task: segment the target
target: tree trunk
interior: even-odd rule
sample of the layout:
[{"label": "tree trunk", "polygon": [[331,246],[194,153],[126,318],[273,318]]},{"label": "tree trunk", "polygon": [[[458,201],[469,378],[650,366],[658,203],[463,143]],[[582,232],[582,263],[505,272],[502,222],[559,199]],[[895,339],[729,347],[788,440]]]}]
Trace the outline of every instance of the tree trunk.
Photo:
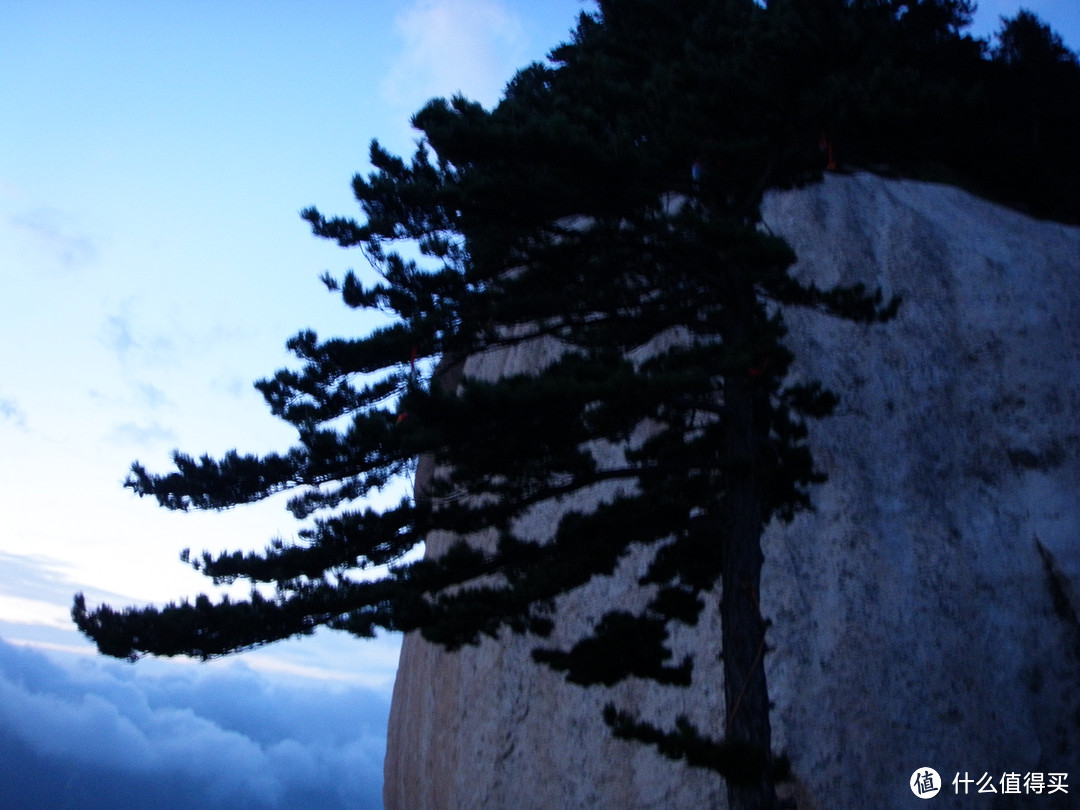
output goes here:
[{"label": "tree trunk", "polygon": [[[759,592],[763,557],[761,542],[763,516],[756,461],[759,446],[755,418],[755,382],[748,370],[733,370],[725,380],[723,409],[727,458],[734,463],[724,495],[721,618],[726,717],[725,740],[747,750],[746,782],[728,778],[728,794],[730,810],[774,810],[778,807],[774,781],[768,691],[764,666],[766,626],[760,611]],[[729,347],[754,345],[749,341],[755,306],[750,290],[748,298],[732,308],[724,341]]]}]

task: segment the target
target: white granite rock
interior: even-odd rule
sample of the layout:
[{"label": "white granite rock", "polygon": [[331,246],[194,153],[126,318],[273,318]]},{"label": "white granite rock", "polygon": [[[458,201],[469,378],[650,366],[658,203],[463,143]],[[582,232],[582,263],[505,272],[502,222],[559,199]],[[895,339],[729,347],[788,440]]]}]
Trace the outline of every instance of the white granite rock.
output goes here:
[{"label": "white granite rock", "polygon": [[[949,187],[859,175],[827,177],[821,185],[769,196],[763,209],[765,224],[789,241],[799,256],[798,274],[821,284],[863,282],[904,298],[899,316],[889,324],[864,328],[804,310],[787,314],[796,374],[820,379],[842,397],[837,414],[812,426],[812,450],[830,480],[815,490],[816,512],[767,530],[762,603],[773,651],[767,658],[775,747],[792,759],[798,808],[888,809],[921,806],[908,785],[915,768],[934,767],[946,780],[934,807],[1080,807],[1080,229],[1037,221]],[[677,651],[697,651],[694,686],[684,691],[633,680],[611,689],[572,686],[528,657],[535,640],[510,636],[450,655],[412,635],[405,638],[391,712],[384,793],[387,810],[435,810],[439,808],[669,810],[725,807],[724,786],[714,775],[667,760],[643,746],[612,740],[599,714],[609,700],[657,720],[683,713],[703,727],[720,731],[724,715],[715,602],[697,627],[676,637]],[[632,584],[644,561],[630,558],[614,577],[598,580],[559,601],[559,637],[568,641],[615,605],[636,605],[643,597]],[[487,377],[535,368],[553,349],[548,345],[470,358],[465,374]],[[1008,772],[1069,773],[1069,794],[1003,796],[999,777]],[[974,779],[990,773],[1000,795],[953,796],[952,777],[965,771]],[[538,510],[528,528],[542,536],[557,515]],[[599,486],[574,502],[580,508],[612,491]],[[439,554],[449,538],[431,537],[426,553]]]}]

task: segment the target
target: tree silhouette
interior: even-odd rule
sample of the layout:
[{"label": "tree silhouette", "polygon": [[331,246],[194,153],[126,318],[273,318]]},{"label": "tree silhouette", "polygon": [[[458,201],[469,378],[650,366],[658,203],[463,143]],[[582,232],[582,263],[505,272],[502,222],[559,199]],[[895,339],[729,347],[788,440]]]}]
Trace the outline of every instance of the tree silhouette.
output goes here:
[{"label": "tree silhouette", "polygon": [[[675,661],[667,642],[672,623],[695,624],[706,592],[719,588],[722,638],[703,640],[705,655],[723,654],[727,719],[723,738],[714,738],[679,717],[661,729],[612,704],[603,713],[614,733],[725,776],[732,808],[774,807],[781,764],[772,751],[765,666],[767,624],[758,601],[763,527],[810,507],[812,485],[822,480],[806,444],[808,421],[828,415],[836,399],[815,382],[791,383],[783,315],[788,306],[811,307],[861,323],[888,320],[899,305],[861,287],[820,289],[794,278],[792,250],[762,226],[758,210],[765,191],[816,181],[825,165],[821,141],[845,133],[853,155],[874,157],[883,129],[900,123],[917,133],[958,88],[920,88],[909,109],[896,105],[920,64],[985,69],[981,49],[959,33],[971,8],[958,0],[776,0],[763,7],[750,0],[601,0],[597,14],[582,14],[571,41],[516,75],[492,111],[462,98],[431,101],[413,120],[423,137],[409,162],[371,145],[373,172],[352,182],[363,220],[303,212],[316,234],[364,252],[383,280],[368,287],[354,273],[323,279],[350,307],[379,309],[395,320],[363,337],[323,340],[305,330],[287,344],[302,364],[256,384],[275,415],[297,428],[298,443],[284,454],[192,458],[176,452],[174,472],[157,476],[136,463],[125,485],[171,509],[224,509],[290,490],[288,508],[303,525],[295,542],[275,541],[262,553],[184,556],[213,581],[274,585],[273,597],[254,588],[248,600],[195,601],[120,610],[75,599],[74,620],[105,654],[133,658],[143,654],[212,657],[329,627],[365,637],[380,629],[414,631],[452,650],[507,631],[535,636],[534,658],[579,684],[613,684],[632,676],[683,689],[693,684],[693,659]],[[647,607],[635,613],[613,604],[588,635],[565,650],[544,645],[557,619],[552,600],[615,568],[631,548],[648,549]],[[464,373],[467,358],[545,340],[550,360],[533,373],[485,381]],[[567,510],[544,540],[521,536],[523,515],[604,483],[617,486],[593,511]],[[415,495],[382,512],[363,506],[366,495],[412,473],[420,458]],[[460,537],[443,556],[407,561],[407,555],[433,530]],[[942,161],[954,152],[924,138],[922,158]],[[880,44],[878,64],[865,52],[868,41]]]}]

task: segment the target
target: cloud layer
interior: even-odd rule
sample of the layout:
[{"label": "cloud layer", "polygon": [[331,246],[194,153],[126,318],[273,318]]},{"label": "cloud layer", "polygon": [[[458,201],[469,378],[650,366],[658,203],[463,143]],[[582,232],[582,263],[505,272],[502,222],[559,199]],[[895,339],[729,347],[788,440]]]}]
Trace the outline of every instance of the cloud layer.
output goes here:
[{"label": "cloud layer", "polygon": [[396,18],[395,26],[402,39],[402,50],[397,63],[383,84],[383,92],[388,99],[403,107],[412,107],[434,96],[448,96],[461,91],[486,104],[493,104],[506,82],[518,67],[539,55],[526,53],[527,41],[521,21],[511,10],[511,6],[499,0],[417,0]]},{"label": "cloud layer", "polygon": [[149,661],[133,666],[94,658],[55,659],[37,651],[0,641],[0,806],[11,809],[85,807],[109,810],[144,808],[286,808],[290,810],[348,808],[352,810],[381,807],[382,762],[389,701],[385,694],[359,687],[274,680],[240,665],[219,667]]}]

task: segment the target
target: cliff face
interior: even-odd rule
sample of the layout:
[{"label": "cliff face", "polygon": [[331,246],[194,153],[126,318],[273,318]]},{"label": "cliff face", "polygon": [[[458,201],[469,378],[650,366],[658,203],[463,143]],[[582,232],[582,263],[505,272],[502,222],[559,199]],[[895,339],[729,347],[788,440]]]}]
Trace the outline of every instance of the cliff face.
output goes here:
[{"label": "cliff face", "polygon": [[[944,186],[857,176],[828,176],[820,186],[770,196],[762,210],[766,224],[789,241],[799,256],[798,273],[823,285],[861,281],[904,298],[899,316],[890,324],[863,328],[811,312],[790,311],[787,318],[798,374],[820,379],[842,397],[836,416],[811,426],[812,450],[830,480],[815,491],[816,512],[768,529],[761,608],[773,622],[767,659],[775,747],[792,758],[799,808],[898,808],[911,806],[910,778],[916,767],[933,766],[947,783],[937,802],[961,807],[951,784],[955,772],[998,779],[1006,772],[1066,772],[1076,784],[1067,796],[998,796],[993,806],[1076,806],[1080,779],[1080,229],[1036,221]],[[677,652],[699,650],[691,690],[661,689],[633,681],[611,689],[574,687],[528,658],[533,640],[510,636],[450,655],[412,635],[405,639],[391,713],[384,793],[387,810],[430,808],[723,808],[724,786],[712,775],[666,760],[645,747],[612,740],[599,714],[609,700],[656,719],[685,714],[704,728],[723,728],[721,667],[713,657],[720,625],[713,603],[697,628],[677,638]],[[596,581],[558,603],[563,639],[573,638],[619,600],[634,605],[631,587],[643,561],[629,558],[615,576]],[[535,368],[554,347],[540,344],[469,359],[464,373],[483,378]],[[535,513],[529,529],[541,537],[556,515]],[[599,487],[580,498],[577,508],[611,493]],[[450,538],[431,537],[427,553],[440,554]]]}]

